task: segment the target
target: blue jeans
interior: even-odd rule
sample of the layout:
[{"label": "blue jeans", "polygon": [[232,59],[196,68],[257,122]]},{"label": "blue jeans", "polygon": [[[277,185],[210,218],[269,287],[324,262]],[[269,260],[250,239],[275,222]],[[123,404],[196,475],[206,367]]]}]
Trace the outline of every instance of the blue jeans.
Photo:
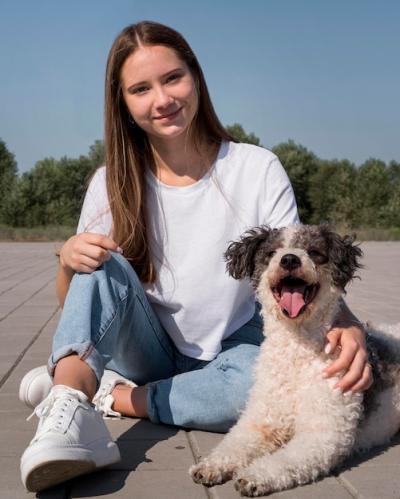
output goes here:
[{"label": "blue jeans", "polygon": [[92,273],[76,273],[71,282],[62,313],[53,341],[53,347],[49,362],[49,372],[54,372],[55,365],[62,358],[73,353],[78,354],[93,370],[99,383],[105,368],[113,370],[140,385],[146,385],[148,417],[154,423],[161,423],[208,431],[225,432],[235,423],[244,407],[252,380],[252,369],[263,338],[261,317],[257,305],[255,315],[251,320],[222,342],[222,350],[213,361],[207,361],[191,358],[179,352],[159,321],[150,304],[136,274],[126,259],[117,253],[112,253],[112,258]]}]

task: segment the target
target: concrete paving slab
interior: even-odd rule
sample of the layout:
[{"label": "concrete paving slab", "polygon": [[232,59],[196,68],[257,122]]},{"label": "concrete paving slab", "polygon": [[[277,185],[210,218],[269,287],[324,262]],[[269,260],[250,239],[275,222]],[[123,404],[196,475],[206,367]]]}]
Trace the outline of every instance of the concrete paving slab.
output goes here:
[{"label": "concrete paving slab", "polygon": [[125,440],[149,439],[166,440],[176,436],[179,432],[186,440],[186,433],[185,431],[175,427],[166,425],[156,425],[147,420],[143,420],[136,418],[124,418],[122,419],[107,419],[107,424],[114,439],[119,438]]},{"label": "concrete paving slab", "polygon": [[42,354],[42,358],[35,355],[30,355],[29,357],[25,356],[19,364],[13,370],[1,388],[0,396],[7,394],[12,397],[17,397],[20,383],[25,374],[32,369],[37,367],[40,365],[45,365],[47,360]]},{"label": "concrete paving slab", "polygon": [[185,499],[207,499],[207,494],[203,487],[194,484],[188,474],[184,470],[172,473],[168,471],[136,471],[131,473],[121,472],[113,472],[105,471],[101,472],[74,480],[72,487],[71,498],[95,497],[126,499],[176,499],[180,498]]},{"label": "concrete paving slab", "polygon": [[[10,371],[0,389],[0,437],[2,444],[0,451],[0,499],[31,497],[35,494],[26,494],[19,479],[19,457],[32,436],[36,425],[35,418],[28,422],[24,421],[31,411],[19,402],[17,395],[20,380],[27,371],[46,362],[51,346],[51,342],[60,314],[54,292],[56,260],[52,260],[55,245],[51,243],[1,243],[0,281],[25,291],[18,297],[7,291],[0,295],[0,301],[12,311],[4,320],[0,320],[0,338],[5,339],[0,354],[0,370]],[[81,477],[37,496],[68,499],[72,497],[163,498],[185,499],[190,498],[226,499],[239,497],[231,481],[222,486],[207,489],[193,483],[187,472],[190,465],[202,455],[206,455],[223,436],[207,432],[187,431],[161,425],[153,425],[148,421],[128,419],[106,421],[122,452],[123,460],[119,466],[85,477]],[[337,477],[331,476],[314,484],[271,495],[271,498],[291,499],[320,498],[329,499],[400,498],[400,468],[400,436],[394,439],[394,444],[374,450],[361,459],[349,459]],[[345,300],[362,320],[371,319],[375,322],[400,322],[399,297],[400,291],[400,243],[364,243],[366,268],[360,271],[362,281],[354,281]],[[26,278],[35,270],[45,269],[30,280]],[[22,356],[27,341],[34,341]]]},{"label": "concrete paving slab", "polygon": [[[34,425],[33,428],[29,428],[10,431],[11,430],[0,430],[0,442],[6,442],[7,440],[7,445],[4,446],[0,452],[1,457],[15,457],[15,463],[18,463],[19,459],[21,456],[22,452],[29,444],[33,437],[36,425]],[[22,423],[20,428],[23,428],[24,423]],[[0,417],[4,416],[1,413]]]},{"label": "concrete paving slab", "polygon": [[37,495],[26,491],[20,479],[19,461],[14,458],[0,457],[0,464],[1,474],[0,483],[1,481],[0,496],[3,499],[28,499],[36,497],[43,499],[66,499],[66,489],[65,485],[59,486]]},{"label": "concrete paving slab", "polygon": [[29,412],[24,412],[30,410],[24,406],[18,399],[17,395],[13,394],[3,393],[1,390],[0,395],[0,425],[2,421],[2,417],[5,412],[13,412],[17,413],[20,412],[27,415],[25,417],[29,417]]},{"label": "concrete paving slab", "polygon": [[193,440],[193,446],[196,450],[196,454],[198,459],[205,456],[210,453],[213,448],[223,439],[224,435],[222,434],[201,431],[193,430],[190,431],[190,435]]},{"label": "concrete paving slab", "polygon": [[150,470],[187,470],[193,458],[187,441],[183,435],[178,434],[167,440],[153,440],[145,439],[130,441],[117,439],[116,441],[120,450],[122,460],[110,468],[117,470],[141,470],[145,471]]},{"label": "concrete paving slab", "polygon": [[[355,498],[342,484],[335,480],[327,478],[316,483],[281,492],[277,492],[267,495],[269,499],[349,499]],[[214,495],[215,499],[238,499],[242,496],[235,490],[232,480],[223,485],[214,487],[208,490]]]},{"label": "concrete paving slab", "polygon": [[363,499],[399,499],[400,495],[400,465],[393,465],[377,468],[371,467],[366,469],[362,468],[358,468],[342,473],[339,477],[342,481],[353,493],[355,497],[360,497]]}]

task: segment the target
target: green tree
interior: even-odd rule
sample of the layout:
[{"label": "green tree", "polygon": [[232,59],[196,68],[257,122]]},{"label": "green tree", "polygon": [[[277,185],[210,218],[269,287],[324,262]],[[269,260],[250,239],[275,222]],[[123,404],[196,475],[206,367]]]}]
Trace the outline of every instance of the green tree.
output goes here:
[{"label": "green tree", "polygon": [[76,225],[87,184],[87,180],[94,166],[87,156],[82,156],[78,159],[72,159],[65,157],[58,161],[52,158],[46,158],[38,162],[32,170],[23,174],[14,191],[7,208],[7,217],[9,225],[20,226],[63,225]]},{"label": "green tree", "polygon": [[14,188],[17,181],[17,164],[14,155],[8,150],[5,142],[0,139],[0,223],[6,223],[6,208],[8,204],[10,196]]},{"label": "green tree", "polygon": [[96,140],[93,145],[90,146],[89,151],[88,157],[92,164],[94,168],[97,168],[105,164],[105,151],[104,142],[101,140]]},{"label": "green tree", "polygon": [[392,160],[389,164],[387,169],[389,178],[390,186],[390,192],[388,201],[386,205],[383,209],[383,218],[387,226],[392,227],[396,227],[400,228],[400,163]]},{"label": "green tree", "polygon": [[312,223],[319,223],[324,221],[328,221],[341,226],[351,226],[354,216],[354,185],[356,172],[354,165],[347,160],[334,160],[326,161],[320,160],[320,164],[310,179],[309,190],[309,197],[312,211],[311,220]]},{"label": "green tree", "polygon": [[287,142],[279,144],[271,149],[279,158],[283,165],[291,181],[297,201],[300,218],[303,223],[310,223],[312,216],[312,208],[309,194],[311,178],[318,170],[320,163],[316,155],[300,144],[296,144],[292,139]]},{"label": "green tree", "polygon": [[355,181],[356,188],[355,193],[355,224],[360,227],[369,227],[388,226],[386,211],[391,195],[392,189],[390,180],[389,171],[384,162],[377,159],[371,158],[365,162],[358,168]]},{"label": "green tree", "polygon": [[225,127],[227,131],[232,137],[232,138],[238,142],[251,144],[260,146],[260,138],[256,137],[254,133],[247,134],[243,129],[242,125],[236,123]]},{"label": "green tree", "polygon": [[398,184],[400,184],[400,163],[397,162],[393,160],[389,163],[388,168],[388,172],[390,183],[394,186]]}]

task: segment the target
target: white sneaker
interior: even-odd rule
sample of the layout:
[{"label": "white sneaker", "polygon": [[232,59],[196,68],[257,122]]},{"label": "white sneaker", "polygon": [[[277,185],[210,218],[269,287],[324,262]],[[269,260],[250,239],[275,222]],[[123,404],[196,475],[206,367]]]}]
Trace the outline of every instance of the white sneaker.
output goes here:
[{"label": "white sneaker", "polygon": [[24,376],[20,384],[19,391],[19,399],[30,408],[34,408],[46,398],[53,386],[53,383],[45,365],[38,367],[31,370]]},{"label": "white sneaker", "polygon": [[[30,408],[34,408],[43,401],[53,387],[53,383],[46,366],[41,366],[31,370],[25,375],[20,384],[19,393],[19,399]],[[117,384],[123,384],[132,387],[138,386],[134,383],[115,372],[110,370],[105,370],[98,390],[95,395],[92,401],[98,411],[102,413],[105,418],[110,416],[121,417],[120,413],[115,411],[111,408],[114,402],[114,399],[111,393]]]},{"label": "white sneaker", "polygon": [[110,434],[99,412],[95,411],[84,393],[63,385],[56,385],[51,389],[49,394],[36,408],[34,412],[39,418],[39,425],[35,436],[21,458],[21,472],[22,482],[29,491],[38,492],[74,477],[87,473],[119,461],[120,455],[117,445],[113,442]]},{"label": "white sneaker", "polygon": [[132,387],[138,386],[133,382],[123,377],[114,371],[110,370],[104,370],[104,373],[101,379],[100,385],[98,390],[93,398],[92,402],[95,406],[96,410],[103,414],[103,417],[106,418],[111,416],[120,418],[122,417],[120,413],[111,409],[114,402],[114,397],[112,396],[112,392],[117,384],[123,384]]}]

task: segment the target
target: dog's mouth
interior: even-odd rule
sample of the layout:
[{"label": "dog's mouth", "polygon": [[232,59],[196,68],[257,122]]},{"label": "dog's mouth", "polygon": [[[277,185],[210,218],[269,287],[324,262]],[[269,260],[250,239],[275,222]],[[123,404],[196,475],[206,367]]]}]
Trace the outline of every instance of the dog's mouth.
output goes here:
[{"label": "dog's mouth", "polygon": [[285,316],[289,317],[293,319],[304,313],[307,307],[315,298],[319,289],[319,284],[309,284],[300,278],[289,276],[287,276],[280,280],[276,286],[272,287],[272,292],[274,297]]}]

